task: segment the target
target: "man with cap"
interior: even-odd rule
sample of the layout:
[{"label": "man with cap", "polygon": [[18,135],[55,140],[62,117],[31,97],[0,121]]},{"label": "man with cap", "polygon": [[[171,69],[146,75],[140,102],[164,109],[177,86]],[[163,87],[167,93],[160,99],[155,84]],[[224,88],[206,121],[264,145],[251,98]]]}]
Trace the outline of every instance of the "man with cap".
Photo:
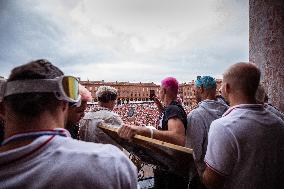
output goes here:
[{"label": "man with cap", "polygon": [[[199,75],[195,81],[194,91],[198,104],[197,108],[191,111],[188,115],[187,120],[188,122],[186,135],[186,146],[193,149],[193,155],[198,173],[201,179],[206,166],[204,162],[204,157],[206,152],[208,140],[208,134],[211,122],[216,119],[220,118],[223,114],[228,108],[226,104],[216,99],[216,81],[213,77],[209,76],[205,76],[201,77]],[[194,178],[196,178],[198,183],[198,176]]]},{"label": "man with cap", "polygon": [[68,131],[63,128],[67,118],[69,103],[76,103],[80,100],[78,89],[78,80],[70,76],[64,76],[62,71],[46,60],[37,60],[13,69],[6,83],[5,92],[3,102],[5,110],[0,112],[4,118],[6,126],[5,140],[1,143],[0,152],[0,189],[17,188],[27,189],[32,188],[40,189],[45,188],[59,189],[60,188],[79,189],[87,188],[108,189],[118,188],[122,189],[129,188],[137,188],[137,172],[136,168],[121,151],[110,145],[89,143],[72,139]]},{"label": "man with cap", "polygon": [[[154,101],[157,105],[162,114],[161,116],[160,123],[158,130],[150,128],[126,124],[121,127],[118,132],[121,138],[130,139],[137,134],[142,135],[156,139],[183,146],[185,145],[185,135],[187,123],[186,114],[181,104],[177,102],[178,86],[179,88],[178,82],[175,78],[171,77],[167,77],[161,81],[160,97],[162,104],[160,102],[155,96]],[[154,171],[155,179],[155,188],[187,188],[188,182],[187,176],[183,177],[167,171],[157,169]]]}]

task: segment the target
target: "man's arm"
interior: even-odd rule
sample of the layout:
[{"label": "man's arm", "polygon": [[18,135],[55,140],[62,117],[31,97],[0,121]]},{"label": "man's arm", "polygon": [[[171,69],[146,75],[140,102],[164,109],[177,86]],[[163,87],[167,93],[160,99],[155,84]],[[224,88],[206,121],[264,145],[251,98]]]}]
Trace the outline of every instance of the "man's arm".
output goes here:
[{"label": "man's arm", "polygon": [[[186,145],[185,144],[185,130],[183,124],[181,120],[177,118],[172,118],[168,120],[168,129],[167,131],[153,130],[153,138],[156,139],[174,144],[182,146]],[[151,137],[151,133],[150,128],[131,125],[123,125],[118,131],[119,136],[126,139],[130,139],[135,136],[135,134],[143,135],[144,136]]]},{"label": "man's arm", "polygon": [[172,118],[168,120],[168,131],[154,130],[154,136],[153,138],[181,146],[185,146],[185,131],[183,123],[180,119],[176,118]]},{"label": "man's arm", "polygon": [[210,189],[220,188],[224,188],[224,184],[227,178],[231,177],[235,165],[237,161],[238,155],[237,145],[233,133],[226,127],[225,123],[222,118],[212,122],[210,128],[208,138],[208,142],[207,151],[204,159],[206,166],[205,170],[203,174],[203,181],[206,186]]},{"label": "man's arm", "polygon": [[209,189],[223,189],[224,185],[225,177],[216,172],[209,167],[207,166],[203,174],[203,179],[202,179],[205,186]]}]

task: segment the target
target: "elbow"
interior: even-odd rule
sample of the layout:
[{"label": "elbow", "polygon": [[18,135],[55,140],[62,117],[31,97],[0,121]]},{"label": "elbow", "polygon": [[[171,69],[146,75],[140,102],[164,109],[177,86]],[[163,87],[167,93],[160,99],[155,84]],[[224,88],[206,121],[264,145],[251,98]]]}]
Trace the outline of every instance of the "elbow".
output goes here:
[{"label": "elbow", "polygon": [[209,189],[223,189],[224,187],[225,178],[217,173],[214,172],[214,171],[207,167],[203,173],[202,180],[203,184]]},{"label": "elbow", "polygon": [[184,146],[185,146],[186,139],[185,136],[181,135],[178,136],[177,145]]},{"label": "elbow", "polygon": [[210,180],[209,181],[203,173],[203,176],[201,180],[202,180],[202,182],[206,187],[206,188],[210,189],[214,189],[215,187],[214,188],[214,183],[211,183]]},{"label": "elbow", "polygon": [[212,187],[211,183],[209,182],[208,181],[206,177],[206,175],[204,175],[204,172],[202,176],[201,175],[202,179],[201,177],[202,183],[207,187],[205,188],[211,189]]}]

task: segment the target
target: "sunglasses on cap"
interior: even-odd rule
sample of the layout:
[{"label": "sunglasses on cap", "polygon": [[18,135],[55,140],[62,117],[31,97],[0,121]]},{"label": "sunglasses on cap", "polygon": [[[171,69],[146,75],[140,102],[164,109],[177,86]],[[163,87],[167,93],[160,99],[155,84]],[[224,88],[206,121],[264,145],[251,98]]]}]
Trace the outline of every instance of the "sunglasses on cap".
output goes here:
[{"label": "sunglasses on cap", "polygon": [[4,97],[16,94],[29,93],[47,93],[51,92],[55,95],[58,100],[62,100],[73,104],[80,104],[81,98],[79,94],[79,83],[78,79],[72,76],[62,76],[52,79],[40,79],[20,80],[10,81],[6,82],[4,92],[5,90],[3,97]]}]

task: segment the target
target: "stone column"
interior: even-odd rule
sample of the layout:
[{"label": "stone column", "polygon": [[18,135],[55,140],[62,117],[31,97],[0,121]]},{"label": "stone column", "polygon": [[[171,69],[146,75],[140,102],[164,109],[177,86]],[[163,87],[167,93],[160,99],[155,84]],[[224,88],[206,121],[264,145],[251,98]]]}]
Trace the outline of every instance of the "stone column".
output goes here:
[{"label": "stone column", "polygon": [[261,70],[262,74],[262,78],[264,85],[269,97],[269,103],[271,103],[283,112],[284,112],[284,0],[250,0],[249,5],[249,29],[250,27],[249,36],[249,58],[251,62],[256,63]]}]

